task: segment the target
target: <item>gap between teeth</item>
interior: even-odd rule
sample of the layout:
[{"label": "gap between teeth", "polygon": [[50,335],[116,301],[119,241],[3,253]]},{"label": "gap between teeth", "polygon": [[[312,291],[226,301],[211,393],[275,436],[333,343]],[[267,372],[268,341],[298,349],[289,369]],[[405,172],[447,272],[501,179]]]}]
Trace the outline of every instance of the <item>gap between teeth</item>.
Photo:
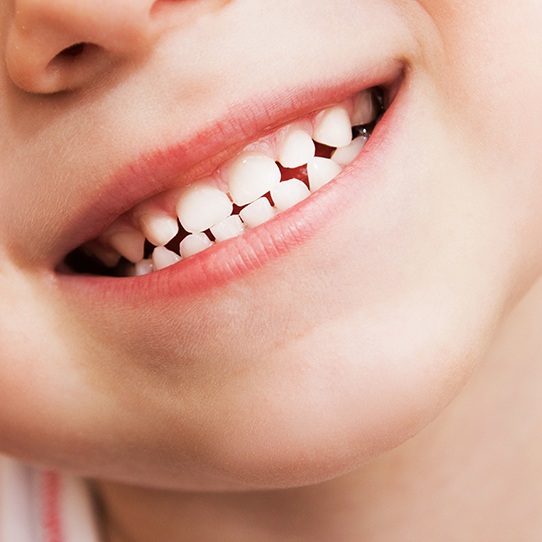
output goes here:
[{"label": "gap between teeth", "polygon": [[312,117],[297,121],[249,145],[235,157],[218,168],[211,176],[195,182],[181,189],[172,190],[140,204],[115,222],[96,240],[85,245],[82,249],[110,267],[115,266],[121,256],[131,264],[124,266],[123,275],[143,275],[162,269],[205,250],[217,243],[240,235],[247,230],[257,227],[300,202],[333,179],[358,156],[370,135],[367,130],[354,128],[375,122],[381,108],[373,90],[367,90],[348,100],[319,112]]}]

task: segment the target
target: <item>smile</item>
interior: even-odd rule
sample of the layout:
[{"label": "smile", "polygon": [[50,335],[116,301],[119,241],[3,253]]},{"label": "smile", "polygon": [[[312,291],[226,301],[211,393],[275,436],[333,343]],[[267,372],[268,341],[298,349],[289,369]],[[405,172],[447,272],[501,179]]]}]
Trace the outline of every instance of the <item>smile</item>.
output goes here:
[{"label": "smile", "polygon": [[348,99],[285,125],[246,146],[237,154],[220,165],[209,175],[181,188],[170,189],[139,203],[119,217],[97,237],[80,246],[66,257],[62,269],[69,273],[120,277],[139,276],[155,272],[188,259],[258,227],[297,205],[340,175],[342,171],[358,158],[385,110],[386,97],[382,88],[374,87],[362,91]]}]

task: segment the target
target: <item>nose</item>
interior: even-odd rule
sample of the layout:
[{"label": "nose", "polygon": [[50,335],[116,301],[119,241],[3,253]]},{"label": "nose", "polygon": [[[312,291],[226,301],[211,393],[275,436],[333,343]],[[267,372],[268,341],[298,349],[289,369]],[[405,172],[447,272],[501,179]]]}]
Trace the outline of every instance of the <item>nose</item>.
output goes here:
[{"label": "nose", "polygon": [[8,73],[14,83],[26,92],[48,94],[83,86],[120,61],[134,58],[149,50],[158,32],[158,24],[152,10],[158,0],[14,0],[14,9],[7,35],[5,58]]}]

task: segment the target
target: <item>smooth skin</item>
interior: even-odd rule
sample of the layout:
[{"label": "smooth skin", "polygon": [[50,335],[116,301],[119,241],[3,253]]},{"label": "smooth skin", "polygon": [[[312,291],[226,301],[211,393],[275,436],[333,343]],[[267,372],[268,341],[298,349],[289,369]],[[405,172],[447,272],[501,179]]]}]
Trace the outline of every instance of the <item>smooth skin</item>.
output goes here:
[{"label": "smooth skin", "polygon": [[[542,135],[542,6],[535,0],[501,3],[484,0],[384,1],[144,0],[4,0],[0,14],[0,119],[0,299],[3,309],[0,319],[0,453],[91,478],[106,542],[195,541],[484,541],[535,540],[542,537],[541,338],[536,324],[542,320],[542,161],[539,142]],[[265,118],[274,96],[291,99],[289,119],[305,114],[302,100],[331,87],[334,100],[322,99],[316,110],[343,99],[343,83],[364,71],[385,64],[401,66],[405,78],[394,104],[393,119],[360,163],[358,175],[344,176],[343,184],[358,179],[367,188],[337,207],[323,229],[287,253],[225,284],[184,295],[145,295],[146,303],[70,287],[57,266],[87,204],[106,191],[112,175],[146,153],[170,147],[231,114]],[[81,55],[58,54],[79,43],[90,44]]]}]

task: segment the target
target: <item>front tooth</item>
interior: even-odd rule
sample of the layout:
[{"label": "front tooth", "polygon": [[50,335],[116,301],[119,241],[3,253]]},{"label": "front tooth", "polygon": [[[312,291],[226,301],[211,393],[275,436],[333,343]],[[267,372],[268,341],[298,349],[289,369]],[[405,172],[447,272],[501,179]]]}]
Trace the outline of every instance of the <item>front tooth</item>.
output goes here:
[{"label": "front tooth", "polygon": [[331,147],[341,147],[346,146],[352,141],[352,126],[349,113],[345,106],[337,105],[323,111],[316,116],[314,123],[313,140]]},{"label": "front tooth", "polygon": [[198,233],[190,234],[183,239],[180,243],[180,248],[179,246],[180,253],[183,258],[187,258],[196,254],[208,248],[213,245],[213,242],[209,239],[205,233]]},{"label": "front tooth", "polygon": [[299,167],[305,164],[315,156],[315,145],[310,135],[302,129],[295,129],[288,133],[281,144],[278,150],[278,161],[284,168],[294,168]]},{"label": "front tooth", "polygon": [[142,215],[139,219],[139,223],[143,233],[150,243],[156,246],[162,246],[166,244],[177,235],[179,229],[177,219],[165,213],[157,212],[152,213],[150,212]]},{"label": "front tooth", "polygon": [[245,152],[234,158],[228,167],[227,175],[230,194],[234,202],[238,205],[245,205],[254,201],[268,192],[277,184],[280,182],[281,174],[279,168],[272,158],[264,154],[255,152]]},{"label": "front tooth", "polygon": [[280,211],[284,211],[295,205],[310,195],[310,192],[306,185],[301,180],[293,178],[285,181],[283,181],[272,190],[271,195],[276,208]]},{"label": "front tooth", "polygon": [[378,110],[376,100],[372,91],[367,90],[360,93],[354,98],[354,106],[351,121],[352,126],[364,125],[372,122],[377,118]]},{"label": "front tooth", "polygon": [[202,232],[208,229],[215,224],[222,221],[230,215],[232,211],[232,204],[227,195],[216,187],[212,185],[209,181],[204,180],[192,184],[181,191],[176,208],[180,223],[186,231],[191,233]]},{"label": "front tooth", "polygon": [[110,234],[108,237],[109,244],[113,248],[129,261],[135,263],[143,259],[144,255],[144,249],[145,237],[140,231],[133,229],[129,229],[125,230],[120,230]]},{"label": "front tooth", "polygon": [[244,231],[244,226],[239,216],[240,215],[231,215],[220,223],[216,224],[211,228],[211,232],[215,238],[218,242],[227,240],[242,234]]},{"label": "front tooth", "polygon": [[[254,228],[266,222],[275,216],[276,212],[270,204],[267,198],[263,197],[258,199],[242,209],[239,215],[248,228]],[[281,183],[279,185],[275,186],[272,191],[276,189]]]},{"label": "front tooth", "polygon": [[341,166],[332,160],[330,159],[320,157],[316,157],[308,163],[307,168],[310,190],[313,192],[317,190],[327,183],[339,174],[342,170]]},{"label": "front tooth", "polygon": [[356,158],[363,148],[368,138],[365,136],[359,136],[350,143],[350,145],[336,149],[331,156],[332,160],[342,166],[345,166],[349,164]]},{"label": "front tooth", "polygon": [[152,256],[152,263],[154,270],[160,270],[172,265],[180,261],[181,260],[180,256],[164,247],[158,247],[154,249]]}]

